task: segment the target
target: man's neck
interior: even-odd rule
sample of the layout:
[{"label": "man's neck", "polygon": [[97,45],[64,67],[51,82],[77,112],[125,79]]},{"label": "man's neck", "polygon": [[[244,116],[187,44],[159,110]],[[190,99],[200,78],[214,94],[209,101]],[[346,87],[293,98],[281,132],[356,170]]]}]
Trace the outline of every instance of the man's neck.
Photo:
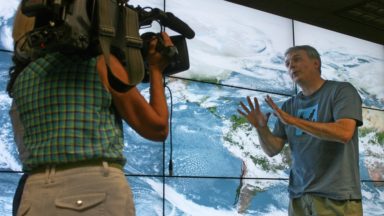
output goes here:
[{"label": "man's neck", "polygon": [[320,89],[325,82],[325,80],[321,78],[314,80],[312,80],[307,83],[298,83],[302,90],[302,92],[305,96],[309,96],[316,92],[316,91]]}]

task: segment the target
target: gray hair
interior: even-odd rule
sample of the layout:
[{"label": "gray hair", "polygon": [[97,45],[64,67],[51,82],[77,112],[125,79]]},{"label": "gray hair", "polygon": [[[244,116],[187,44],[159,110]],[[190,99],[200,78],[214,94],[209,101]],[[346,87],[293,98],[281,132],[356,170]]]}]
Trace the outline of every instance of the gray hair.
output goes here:
[{"label": "gray hair", "polygon": [[318,60],[319,62],[319,71],[321,74],[321,60],[320,55],[317,50],[313,47],[308,45],[301,45],[299,46],[295,46],[288,48],[284,54],[285,57],[289,54],[296,51],[301,51],[301,50],[305,51],[309,58]]}]

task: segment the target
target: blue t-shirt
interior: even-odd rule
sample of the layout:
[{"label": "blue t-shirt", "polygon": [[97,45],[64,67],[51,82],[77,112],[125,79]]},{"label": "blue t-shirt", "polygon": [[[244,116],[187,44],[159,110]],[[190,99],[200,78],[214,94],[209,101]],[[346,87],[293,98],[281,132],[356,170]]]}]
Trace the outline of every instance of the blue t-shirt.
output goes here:
[{"label": "blue t-shirt", "polygon": [[[310,193],[320,196],[338,200],[357,199],[361,199],[361,193],[359,165],[358,130],[356,129],[352,139],[346,144],[318,139],[293,126],[284,125],[281,121],[277,121],[273,130],[273,134],[288,141],[290,147],[292,160],[288,189],[291,198],[299,197],[306,193]],[[355,88],[350,84],[346,82],[326,81],[318,91],[309,96],[304,96],[301,92],[296,96],[289,99],[282,105],[282,110],[296,117],[310,121],[327,123],[328,122],[334,122],[339,119],[346,118],[356,120],[357,126],[362,126],[362,116],[361,99]]]}]

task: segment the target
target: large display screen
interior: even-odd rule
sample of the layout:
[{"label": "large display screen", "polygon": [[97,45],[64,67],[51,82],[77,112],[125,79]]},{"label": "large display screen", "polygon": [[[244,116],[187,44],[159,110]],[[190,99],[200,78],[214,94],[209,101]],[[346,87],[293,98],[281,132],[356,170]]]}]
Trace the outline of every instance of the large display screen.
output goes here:
[{"label": "large display screen", "polygon": [[[195,37],[187,40],[190,65],[188,70],[166,77],[166,94],[170,114],[170,134],[164,143],[148,141],[124,124],[125,145],[124,154],[127,160],[124,170],[133,191],[137,216],[185,216],[241,216],[268,215],[279,216],[286,215],[289,200],[287,191],[290,159],[288,146],[282,153],[270,158],[260,148],[257,131],[237,113],[240,101],[245,102],[245,96],[258,97],[262,110],[271,111],[262,99],[269,94],[278,105],[301,90],[291,81],[284,65],[284,51],[294,45],[310,44],[319,50],[322,58],[322,75],[325,79],[347,81],[357,88],[363,100],[363,113],[364,125],[359,128],[360,166],[362,186],[364,215],[384,215],[384,160],[384,46],[293,20],[221,0],[133,0],[128,3],[135,6],[158,8],[172,13],[191,27],[195,32]],[[12,128],[8,113],[12,101],[5,90],[8,80],[8,70],[12,63],[13,42],[11,37],[13,17],[20,0],[10,0],[0,6],[0,108],[0,215],[11,215],[12,199],[21,171],[21,164],[14,141]],[[144,97],[149,98],[149,87],[146,82],[137,86]],[[141,33],[149,31],[157,33],[161,29],[158,23],[153,23],[152,27],[142,29]],[[272,116],[268,126],[273,127],[276,117]],[[180,33],[164,28],[172,36]]]}]

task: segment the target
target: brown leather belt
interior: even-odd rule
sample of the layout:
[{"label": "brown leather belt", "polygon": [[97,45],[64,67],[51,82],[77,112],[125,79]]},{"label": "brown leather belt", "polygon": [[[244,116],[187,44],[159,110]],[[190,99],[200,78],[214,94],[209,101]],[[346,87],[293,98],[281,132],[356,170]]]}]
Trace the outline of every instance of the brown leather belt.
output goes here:
[{"label": "brown leather belt", "polygon": [[112,162],[105,160],[101,160],[97,159],[99,160],[89,160],[83,161],[73,162],[62,164],[52,164],[42,165],[32,169],[29,173],[34,174],[39,173],[43,173],[45,172],[47,168],[55,167],[55,171],[62,171],[75,168],[84,167],[93,167],[98,166],[103,167],[103,162],[107,162],[109,167],[119,168],[117,169],[123,170],[124,166],[121,164],[116,162]]}]

